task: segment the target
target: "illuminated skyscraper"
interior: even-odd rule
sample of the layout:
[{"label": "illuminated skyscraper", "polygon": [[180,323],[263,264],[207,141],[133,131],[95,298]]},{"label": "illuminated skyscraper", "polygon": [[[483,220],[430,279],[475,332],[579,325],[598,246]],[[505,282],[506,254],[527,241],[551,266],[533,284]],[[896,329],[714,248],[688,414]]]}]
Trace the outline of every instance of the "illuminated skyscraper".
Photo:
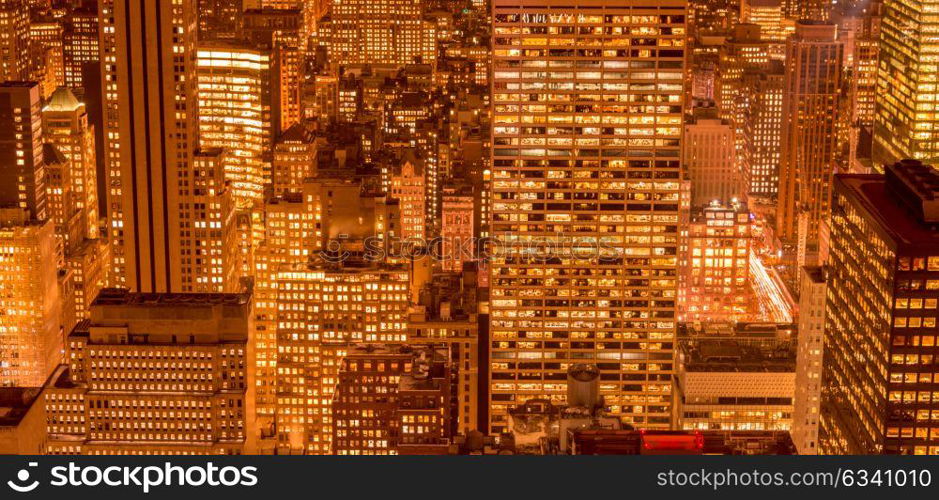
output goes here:
[{"label": "illuminated skyscraper", "polygon": [[855,12],[852,19],[853,33],[852,53],[845,56],[850,58],[852,73],[852,92],[851,96],[853,113],[852,120],[859,126],[869,129],[873,127],[878,88],[879,63],[881,44],[881,26],[883,3],[876,0],[871,0],[863,12]]},{"label": "illuminated skyscraper", "polygon": [[[829,215],[832,176],[838,167],[836,163],[841,90],[843,74],[843,45],[837,40],[835,24],[798,22],[794,36],[787,41],[786,73],[783,94],[783,119],[781,161],[776,220],[776,235],[782,240],[792,242],[799,238],[805,238],[809,241],[817,241],[818,224]],[[807,231],[800,233],[799,217],[807,217]]]},{"label": "illuminated skyscraper", "polygon": [[240,36],[242,27],[242,16],[246,6],[251,0],[198,0],[199,10],[199,40],[226,40],[235,39]]},{"label": "illuminated skyscraper", "polygon": [[825,315],[827,287],[824,267],[803,267],[800,274],[800,287],[798,333],[798,347],[796,365],[796,379],[792,434],[793,440],[801,455],[815,455],[818,450],[818,430],[820,414],[825,326]]},{"label": "illuminated skyscraper", "polygon": [[784,2],[780,0],[747,0],[742,3],[742,22],[747,23],[752,23],[760,26],[763,39],[783,45],[788,36],[794,31],[794,23],[784,16]]},{"label": "illuminated skyscraper", "polygon": [[686,172],[691,181],[692,206],[703,206],[715,200],[728,203],[733,199],[741,199],[745,194],[741,175],[736,166],[734,131],[726,120],[719,119],[714,108],[696,108],[693,116],[684,128],[684,143],[683,164]]},{"label": "illuminated skyscraper", "polygon": [[734,26],[740,22],[741,8],[741,0],[693,0],[688,2],[689,28],[692,34],[696,37],[702,34],[717,34],[726,33],[733,30]]},{"label": "illuminated skyscraper", "polygon": [[39,85],[34,82],[0,82],[0,166],[0,208],[18,207],[29,211],[28,219],[43,220],[47,217],[45,206],[46,193],[40,94]]},{"label": "illuminated skyscraper", "polygon": [[877,97],[875,105],[873,158],[874,168],[879,170],[885,165],[907,158],[931,161],[939,156],[939,114],[934,109],[934,103],[939,93],[934,75],[939,71],[939,63],[931,54],[939,48],[936,34],[939,30],[939,22],[932,14],[939,4],[933,1],[923,2],[898,0],[884,2],[881,24],[880,49],[877,78]]},{"label": "illuminated skyscraper", "polygon": [[652,429],[669,426],[676,313],[678,238],[686,2],[682,0],[608,2],[604,0],[496,0],[494,4],[493,65],[492,236],[501,243],[491,262],[490,431],[506,430],[506,410],[533,398],[565,399],[568,364],[575,362],[596,362],[601,370],[601,390],[613,412],[625,422]]},{"label": "illuminated skyscraper", "polygon": [[442,199],[441,234],[441,245],[442,267],[444,271],[462,272],[463,264],[475,260],[475,223],[474,198],[472,186],[460,184],[444,187]]},{"label": "illuminated skyscraper", "polygon": [[376,64],[410,64],[423,55],[426,41],[423,35],[423,0],[333,0],[331,13],[332,23],[332,39],[330,47],[332,61],[340,65],[369,63]]},{"label": "illuminated skyscraper", "polygon": [[753,235],[749,212],[745,204],[714,202],[702,208],[694,208],[695,212],[687,231],[688,260],[682,271],[681,321],[691,322],[706,321],[725,322],[747,321],[753,312],[755,299],[752,292],[749,265]]},{"label": "illuminated skyscraper", "polygon": [[399,200],[401,212],[401,237],[405,239],[412,239],[423,244],[426,229],[425,208],[425,179],[423,171],[423,162],[414,157],[413,154],[409,154],[404,161],[399,174],[391,177],[391,196]]},{"label": "illuminated skyscraper", "polygon": [[409,279],[409,271],[405,267],[293,265],[285,267],[278,273],[277,314],[277,412],[278,449],[288,454],[329,454],[332,450],[332,403],[342,360],[354,344],[402,343],[406,341]]},{"label": "illuminated skyscraper", "polygon": [[819,454],[896,454],[939,455],[939,415],[930,399],[939,389],[935,363],[939,334],[937,307],[939,284],[939,243],[937,194],[939,190],[939,171],[912,159],[887,167],[885,175],[836,175],[832,210],[819,437]]},{"label": "illuminated skyscraper", "polygon": [[449,434],[449,366],[443,349],[438,350],[431,347],[415,347],[392,344],[385,346],[361,345],[351,349],[342,361],[332,408],[334,419],[333,455],[396,455],[415,448],[414,454],[425,454],[435,445],[443,445],[442,451],[446,452]]},{"label": "illuminated skyscraper", "polygon": [[256,348],[257,376],[256,381],[259,422],[265,431],[273,428],[273,420],[276,403],[277,351],[277,314],[278,271],[284,265],[307,262],[318,248],[319,237],[316,228],[318,219],[315,203],[299,193],[268,199],[264,206],[265,234],[264,242],[255,251],[254,287],[255,303],[255,332],[254,337]]},{"label": "illuminated skyscraper", "polygon": [[99,0],[104,101],[105,153],[109,238],[112,244],[112,284],[143,292],[180,291],[182,282],[181,267],[177,260],[180,253],[180,197],[188,195],[192,154],[197,144],[197,104],[195,96],[195,44],[197,32],[196,1],[190,0],[169,2],[154,0],[135,0],[131,2]]},{"label": "illuminated skyscraper", "polygon": [[200,44],[197,52],[198,108],[200,146],[208,148],[215,147],[227,149],[225,172],[236,205],[242,209],[257,205],[262,201],[264,185],[270,183],[270,153],[272,146],[271,65],[269,51],[235,43],[208,42]]},{"label": "illuminated skyscraper", "polygon": [[[94,129],[89,123],[84,103],[80,102],[68,88],[61,87],[52,94],[42,110],[43,136],[46,143],[53,145],[68,160],[67,186],[60,188],[68,197],[63,225],[67,225],[66,239],[96,239],[98,235],[98,193],[97,195]],[[76,238],[69,238],[69,233],[75,234]]]},{"label": "illuminated skyscraper", "polygon": [[181,232],[179,244],[181,254],[177,264],[181,269],[181,290],[185,292],[208,293],[237,292],[240,288],[236,271],[238,262],[237,227],[235,216],[235,202],[231,187],[231,182],[226,179],[227,151],[219,148],[206,148],[193,153],[191,189],[181,198],[181,210],[180,214]]},{"label": "illuminated skyscraper", "polygon": [[829,21],[833,5],[833,0],[790,0],[790,3],[795,5],[795,19],[800,21],[823,22]]},{"label": "illuminated skyscraper", "polygon": [[272,181],[274,196],[280,196],[288,192],[298,192],[305,178],[313,176],[316,172],[317,143],[313,134],[300,124],[295,124],[277,139],[274,148],[272,170]]},{"label": "illuminated skyscraper", "polygon": [[49,425],[48,454],[164,454],[168,455],[197,454],[229,455],[254,453],[256,430],[254,422],[253,347],[249,341],[251,329],[251,296],[246,294],[139,294],[107,288],[92,303],[91,318],[80,323],[67,338],[67,370],[59,370],[44,391]]},{"label": "illuminated skyscraper", "polygon": [[302,113],[300,98],[300,91],[306,50],[304,25],[300,11],[284,9],[248,9],[244,15],[244,38],[256,46],[268,46],[272,47],[271,64],[273,76],[272,83],[275,101],[272,118],[273,136],[275,137],[299,121]]},{"label": "illuminated skyscraper", "polygon": [[0,208],[0,309],[3,313],[0,317],[0,386],[40,387],[60,361],[62,344],[59,324],[61,307],[57,277],[57,264],[61,259],[55,240],[53,223],[49,221],[41,222],[29,219],[27,211],[19,208]]},{"label": "illuminated skyscraper", "polygon": [[745,90],[747,106],[742,130],[743,150],[741,168],[748,195],[768,200],[775,197],[778,191],[782,121],[784,74],[782,64],[775,60],[768,70],[746,70],[740,81]]},{"label": "illuminated skyscraper", "polygon": [[30,63],[31,68],[30,79],[41,83],[41,93],[44,98],[48,98],[57,87],[64,85],[64,32],[62,24],[57,22],[35,22],[30,25]]},{"label": "illuminated skyscraper", "polygon": [[74,308],[79,318],[87,317],[90,303],[105,284],[106,273],[110,266],[107,241],[99,236],[99,221],[94,129],[89,123],[84,103],[80,102],[67,87],[60,87],[53,93],[42,111],[44,140],[65,160],[57,175],[47,174],[49,206],[47,211],[55,223],[58,236],[63,240],[65,264],[71,270],[74,289]]},{"label": "illuminated skyscraper", "polygon": [[86,86],[83,80],[83,68],[86,64],[98,62],[100,58],[99,48],[98,13],[92,9],[77,9],[68,14],[64,36],[64,71],[65,85],[73,89],[82,88]]},{"label": "illuminated skyscraper", "polygon": [[28,80],[30,75],[29,40],[29,10],[24,0],[0,0],[0,81],[17,81]]},{"label": "illuminated skyscraper", "polygon": [[735,160],[737,165],[744,165],[746,116],[751,109],[749,88],[743,78],[747,72],[767,72],[771,65],[771,44],[761,37],[761,27],[754,24],[737,24],[734,29],[732,37],[721,48],[719,61],[717,65],[715,99],[721,118],[727,121],[734,131]]}]

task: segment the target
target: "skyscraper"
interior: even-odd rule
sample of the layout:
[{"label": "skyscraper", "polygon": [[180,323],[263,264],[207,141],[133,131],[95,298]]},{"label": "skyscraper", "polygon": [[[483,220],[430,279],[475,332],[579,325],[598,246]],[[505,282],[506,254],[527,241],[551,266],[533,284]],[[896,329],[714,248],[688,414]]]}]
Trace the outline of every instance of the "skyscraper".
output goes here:
[{"label": "skyscraper", "polygon": [[736,166],[735,138],[734,131],[728,121],[718,118],[715,108],[696,108],[693,115],[684,126],[684,141],[683,164],[686,172],[691,181],[692,206],[699,207],[706,205],[715,200],[728,203],[733,199],[741,199],[746,193],[744,188],[742,176]]},{"label": "skyscraper", "polygon": [[41,83],[41,93],[44,98],[48,98],[57,87],[64,85],[64,31],[61,22],[35,22],[30,24],[30,79]]},{"label": "skyscraper", "polygon": [[777,196],[779,183],[780,149],[782,126],[782,109],[784,78],[784,70],[780,61],[774,61],[769,70],[747,70],[740,81],[745,89],[747,106],[742,130],[743,146],[741,168],[744,181],[749,196],[765,199],[771,199]]},{"label": "skyscraper", "polygon": [[83,79],[83,68],[86,64],[99,62],[100,58],[99,50],[98,13],[92,9],[84,8],[72,11],[66,19],[66,29],[64,35],[64,45],[63,49],[65,85],[73,89],[82,88],[86,85]]},{"label": "skyscraper", "polygon": [[42,220],[46,218],[45,200],[46,194],[40,93],[39,85],[34,82],[2,82],[0,86],[0,207],[16,207],[27,210],[31,219]]},{"label": "skyscraper", "polygon": [[[939,134],[936,130],[939,114],[933,112],[933,104],[939,92],[933,79],[939,68],[939,62],[933,61],[930,54],[939,49],[939,43],[934,35],[939,27],[930,15],[939,5],[936,1],[916,2],[905,0],[884,2],[881,24],[880,51],[877,78],[877,98],[875,104],[873,159],[875,169],[879,170],[885,165],[907,158],[930,161],[939,156]],[[916,69],[911,71],[903,68]]]},{"label": "skyscraper", "polygon": [[0,294],[0,360],[0,386],[40,387],[60,362],[62,344],[59,324],[61,307],[56,265],[61,259],[55,240],[53,222],[29,220],[28,212],[20,208],[0,208]]},{"label": "skyscraper", "polygon": [[24,0],[0,0],[0,81],[25,80],[29,78],[30,63],[29,52],[29,26],[30,16],[28,6]]},{"label": "skyscraper", "polygon": [[75,310],[79,318],[87,317],[90,303],[104,285],[110,265],[107,240],[99,237],[99,215],[94,127],[89,124],[85,104],[79,101],[68,87],[59,87],[51,96],[42,111],[43,130],[48,149],[65,160],[56,173],[50,167],[47,177],[49,202],[47,212],[56,225],[56,231],[63,244],[65,264],[72,274]]},{"label": "skyscraper", "polygon": [[241,33],[245,4],[250,3],[243,0],[199,0],[199,40],[228,40],[238,38]]},{"label": "skyscraper", "polygon": [[59,189],[68,194],[67,206],[63,220],[68,222],[69,230],[76,237],[67,239],[96,239],[98,235],[98,196],[97,192],[94,129],[89,123],[84,103],[80,102],[68,88],[60,87],[50,97],[47,103],[42,109],[43,135],[46,143],[53,145],[68,161],[67,185]]},{"label": "skyscraper", "polygon": [[654,429],[669,426],[676,312],[678,234],[686,1],[664,0],[660,2],[585,0],[494,1],[493,63],[492,234],[500,247],[491,260],[490,431],[506,430],[508,408],[541,396],[563,401],[569,363],[596,362],[601,370],[601,390],[613,412],[625,422]]},{"label": "skyscraper", "polygon": [[198,108],[200,145],[205,148],[217,147],[226,149],[225,179],[229,182],[235,204],[242,209],[261,204],[265,184],[270,184],[270,153],[272,146],[272,112],[271,59],[269,50],[232,42],[201,42],[197,52]]},{"label": "skyscraper", "polygon": [[244,15],[244,38],[257,46],[270,46],[272,50],[271,61],[274,78],[271,83],[276,96],[272,120],[274,138],[300,120],[301,112],[300,91],[305,53],[305,28],[299,10],[277,9],[248,9]]},{"label": "skyscraper", "polygon": [[817,454],[818,448],[818,428],[820,413],[825,325],[825,311],[827,290],[825,269],[820,267],[803,267],[800,276],[800,293],[799,306],[798,345],[796,365],[796,379],[792,434],[793,440],[800,454],[807,455]]},{"label": "skyscraper", "polygon": [[128,2],[101,0],[99,4],[100,15],[106,157],[108,224],[112,249],[114,284],[143,292],[179,291],[181,286],[181,266],[173,262],[180,254],[180,198],[189,189],[192,154],[197,144],[195,85],[195,44],[197,32],[196,0],[173,1],[139,0]]},{"label": "skyscraper", "polygon": [[278,448],[286,454],[329,454],[332,450],[332,402],[343,358],[355,344],[402,343],[406,340],[409,272],[405,267],[294,265],[282,267],[277,278],[279,289],[277,295],[277,413]]},{"label": "skyscraper", "polygon": [[935,379],[935,356],[939,330],[937,324],[939,293],[939,208],[936,196],[939,191],[939,173],[935,168],[911,159],[887,167],[885,175],[840,175],[835,177],[835,193],[832,211],[819,438],[819,454],[939,454],[939,414],[930,400],[939,388],[939,379]]},{"label": "skyscraper", "polygon": [[[837,168],[836,157],[837,127],[839,123],[839,103],[843,73],[843,46],[836,38],[836,25],[801,21],[796,26],[796,32],[787,42],[786,68],[783,95],[783,118],[781,160],[776,221],[776,234],[782,240],[792,242],[799,237],[806,237],[808,241],[817,241],[817,226],[828,215],[831,193],[831,179]],[[807,217],[808,228],[805,234],[799,235],[799,218]]]},{"label": "skyscraper", "polygon": [[331,14],[333,26],[331,45],[332,58],[335,63],[341,65],[369,63],[376,64],[405,64],[412,63],[423,54],[423,47],[426,42],[423,36],[423,0],[333,0]]},{"label": "skyscraper", "polygon": [[226,455],[254,453],[256,430],[254,422],[253,347],[249,341],[252,319],[250,294],[141,294],[106,288],[92,303],[90,319],[80,323],[67,337],[67,370],[57,372],[44,392],[50,424],[49,454],[213,454]]}]

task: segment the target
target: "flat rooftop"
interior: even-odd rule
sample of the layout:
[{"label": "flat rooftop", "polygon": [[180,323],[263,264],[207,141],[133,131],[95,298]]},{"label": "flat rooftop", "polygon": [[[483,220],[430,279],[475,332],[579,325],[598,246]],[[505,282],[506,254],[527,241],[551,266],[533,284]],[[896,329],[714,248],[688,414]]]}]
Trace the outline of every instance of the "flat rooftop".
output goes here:
[{"label": "flat rooftop", "polygon": [[0,390],[0,427],[16,427],[27,413],[41,392],[41,388],[37,387],[2,387]]},{"label": "flat rooftop", "polygon": [[123,305],[146,306],[161,306],[176,307],[190,305],[197,306],[220,305],[244,305],[250,302],[250,294],[242,293],[233,293],[229,294],[219,293],[141,293],[131,292],[125,289],[116,289],[112,288],[102,290],[92,303],[92,306],[116,306]]},{"label": "flat rooftop", "polygon": [[796,355],[795,343],[790,341],[755,340],[743,339],[700,338],[689,341],[679,341],[679,347],[683,356],[683,367],[686,372],[775,372],[783,373],[795,371]]},{"label": "flat rooftop", "polygon": [[864,211],[868,213],[883,235],[899,248],[905,248],[923,254],[939,252],[939,231],[932,225],[921,222],[905,206],[900,203],[888,188],[885,176],[876,174],[844,174],[835,176],[835,189],[853,199]]}]

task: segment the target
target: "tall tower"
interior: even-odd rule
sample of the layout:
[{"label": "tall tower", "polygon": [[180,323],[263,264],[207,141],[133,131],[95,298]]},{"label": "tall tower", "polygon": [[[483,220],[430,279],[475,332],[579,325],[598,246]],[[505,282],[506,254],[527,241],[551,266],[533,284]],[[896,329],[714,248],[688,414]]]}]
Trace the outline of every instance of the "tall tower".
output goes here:
[{"label": "tall tower", "polygon": [[272,116],[271,93],[271,59],[269,50],[231,42],[201,42],[197,54],[198,102],[200,146],[204,148],[217,147],[228,149],[225,167],[226,178],[231,184],[234,200],[238,208],[247,208],[262,203],[264,185],[270,183],[270,152],[273,146],[271,123]]},{"label": "tall tower", "polygon": [[839,122],[839,102],[843,73],[843,44],[836,39],[836,26],[830,23],[798,22],[795,34],[788,40],[783,98],[782,145],[776,225],[777,236],[784,240],[793,241],[799,236],[799,219],[804,212],[809,220],[808,239],[814,241],[818,223],[828,215],[831,193],[831,180],[836,168],[837,127]]},{"label": "tall tower", "polygon": [[53,93],[42,111],[42,117],[45,141],[55,146],[68,161],[68,176],[62,176],[68,179],[68,185],[63,187],[62,192],[68,194],[63,220],[68,221],[69,232],[76,235],[75,240],[98,238],[98,200],[96,176],[94,129],[89,123],[85,104],[79,101],[67,87],[60,87]]},{"label": "tall tower", "polygon": [[30,61],[29,52],[29,28],[30,16],[27,4],[24,0],[0,0],[0,81],[19,80],[29,80]]},{"label": "tall tower", "polygon": [[913,2],[905,0],[893,0],[884,2],[881,24],[879,69],[877,77],[877,98],[875,102],[873,158],[874,168],[881,171],[883,166],[905,158],[933,161],[939,154],[939,116],[931,111],[939,91],[936,87],[934,76],[939,70],[939,62],[932,60],[932,53],[939,49],[939,42],[935,37],[937,26],[934,21],[928,21],[939,4],[933,0],[926,2]]},{"label": "tall tower", "polygon": [[0,314],[0,387],[9,386],[40,387],[61,360],[62,342],[60,332],[61,307],[56,264],[61,258],[56,245],[52,220],[41,222],[29,219],[28,212],[19,208],[0,208],[0,244],[4,250],[0,255]]},{"label": "tall tower", "polygon": [[564,399],[568,365],[577,362],[596,363],[601,371],[601,390],[613,411],[625,422],[652,429],[669,426],[676,313],[678,236],[686,2],[682,0],[641,1],[637,0],[495,0],[494,5],[493,64],[492,237],[500,243],[491,260],[490,431],[497,432],[507,429],[507,409],[533,398]]},{"label": "tall tower", "polygon": [[95,9],[81,8],[70,12],[66,19],[66,30],[64,34],[64,45],[63,49],[65,85],[73,89],[83,88],[87,85],[83,80],[83,68],[86,64],[98,62],[100,57],[99,46],[98,14]]},{"label": "tall tower", "polygon": [[939,171],[913,159],[886,167],[885,175],[838,175],[835,180],[827,290],[818,450],[820,454],[894,454],[939,455],[939,417],[929,399],[939,388],[939,380],[934,379],[936,344],[938,332],[936,308],[939,301],[939,216]]},{"label": "tall tower", "polygon": [[35,220],[44,220],[46,216],[45,202],[46,196],[40,92],[39,85],[34,82],[0,82],[0,207],[15,207],[29,211],[28,217]]},{"label": "tall tower", "polygon": [[109,236],[112,242],[114,284],[143,292],[163,292],[180,290],[181,268],[175,261],[180,256],[179,231],[180,197],[188,194],[190,162],[197,138],[194,63],[197,22],[195,0],[162,1],[154,0],[101,0],[99,4],[105,129]]},{"label": "tall tower", "polygon": [[[44,139],[53,156],[60,156],[65,160],[58,168],[47,160],[47,215],[55,224],[58,237],[62,240],[65,264],[72,273],[74,308],[80,318],[87,317],[90,303],[104,285],[109,265],[108,241],[99,237],[99,213],[94,128],[89,122],[85,104],[79,101],[68,87],[59,87],[52,94],[42,111]],[[68,300],[68,294],[64,294],[63,300]]]}]

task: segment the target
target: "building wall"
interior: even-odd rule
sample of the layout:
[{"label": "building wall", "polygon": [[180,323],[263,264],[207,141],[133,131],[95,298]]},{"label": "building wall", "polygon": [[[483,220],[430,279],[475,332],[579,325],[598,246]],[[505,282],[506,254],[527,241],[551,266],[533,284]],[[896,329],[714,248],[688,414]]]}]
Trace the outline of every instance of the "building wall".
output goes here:
[{"label": "building wall", "polygon": [[[531,398],[547,397],[559,402],[565,398],[566,362],[597,361],[603,374],[601,389],[614,413],[625,422],[649,428],[669,426],[677,289],[678,224],[686,5],[682,0],[655,3],[553,0],[536,2],[494,1],[493,68],[492,236],[501,241],[502,252],[491,262],[490,430],[497,432],[507,429],[506,410]],[[610,252],[585,259],[563,254],[566,243],[602,238]],[[543,261],[523,251],[543,243],[563,250],[557,258]],[[657,90],[634,92],[632,85],[641,80]],[[572,105],[566,96],[575,95],[594,104]],[[604,51],[591,44],[576,45],[586,39],[602,40]],[[580,29],[610,35],[574,35]],[[576,68],[572,57],[591,70]],[[546,35],[547,28],[557,28],[558,34]],[[578,11],[576,6],[604,8]],[[654,278],[636,280],[639,274]]]}]

